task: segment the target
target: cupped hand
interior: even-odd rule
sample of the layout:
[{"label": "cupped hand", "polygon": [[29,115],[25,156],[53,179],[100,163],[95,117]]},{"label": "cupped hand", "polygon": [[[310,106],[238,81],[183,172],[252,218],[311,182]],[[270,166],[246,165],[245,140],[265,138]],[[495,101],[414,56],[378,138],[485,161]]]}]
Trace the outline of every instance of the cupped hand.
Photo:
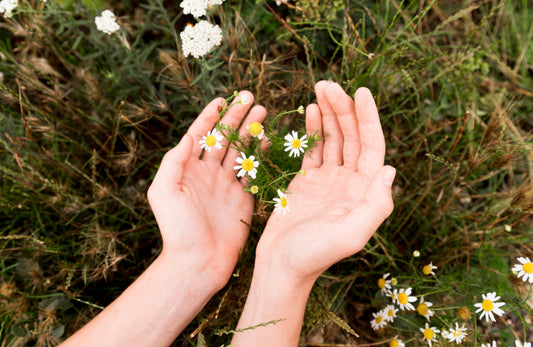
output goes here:
[{"label": "cupped hand", "polygon": [[306,112],[306,130],[309,135],[317,134],[323,138],[309,155],[305,156],[302,164],[305,174],[298,174],[289,185],[286,196],[290,210],[286,215],[273,213],[268,222],[257,249],[257,261],[267,263],[290,276],[315,280],[323,271],[336,262],[361,250],[382,222],[391,214],[393,207],[391,188],[396,169],[384,165],[385,143],[377,109],[370,91],[365,88],[357,89],[353,101],[338,84],[322,81],[316,84],[317,105],[310,105]]},{"label": "cupped hand", "polygon": [[[247,238],[253,210],[253,196],[243,190],[243,184],[238,180],[234,168],[239,152],[229,148],[225,138],[220,141],[222,148],[210,147],[209,151],[201,149],[200,140],[214,128],[219,116],[218,110],[226,101],[220,97],[208,104],[191,126],[178,145],[165,154],[154,180],[148,191],[148,199],[161,232],[163,243],[162,255],[184,262],[200,270],[207,270],[215,276],[218,286],[224,286],[231,274]],[[222,119],[221,123],[238,129],[241,135],[246,136],[248,125],[253,122],[261,122],[267,113],[262,106],[255,106],[248,112],[253,101],[253,94],[242,91]]]}]

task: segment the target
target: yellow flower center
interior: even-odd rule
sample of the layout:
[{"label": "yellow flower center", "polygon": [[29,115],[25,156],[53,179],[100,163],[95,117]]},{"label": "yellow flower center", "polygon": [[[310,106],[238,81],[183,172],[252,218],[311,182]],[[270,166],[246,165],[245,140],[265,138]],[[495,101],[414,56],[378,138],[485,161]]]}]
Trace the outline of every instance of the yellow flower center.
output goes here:
[{"label": "yellow flower center", "polygon": [[206,137],[205,142],[207,146],[211,147],[215,146],[216,142],[216,140],[215,136],[211,135],[210,135]]},{"label": "yellow flower center", "polygon": [[242,169],[246,171],[250,171],[254,168],[254,164],[253,160],[249,159],[244,159],[241,164]]},{"label": "yellow flower center", "polygon": [[250,189],[250,191],[252,194],[256,194],[260,191],[259,190],[258,186],[254,186],[256,185],[252,186]]},{"label": "yellow flower center", "polygon": [[296,149],[298,149],[301,145],[301,141],[298,139],[293,139],[292,142],[292,147]]},{"label": "yellow flower center", "polygon": [[377,283],[379,288],[383,289],[385,287],[385,283],[386,283],[384,278],[379,278],[381,279],[378,279]]},{"label": "yellow flower center", "polygon": [[425,275],[429,275],[431,272],[431,266],[429,265],[425,265],[422,270]]},{"label": "yellow flower center", "polygon": [[417,311],[420,315],[424,316],[428,314],[428,306],[424,303],[420,303],[417,307]]},{"label": "yellow flower center", "polygon": [[258,122],[254,122],[249,125],[249,131],[252,136],[256,136],[260,135],[263,130],[263,129],[262,125]]},{"label": "yellow flower center", "polygon": [[428,328],[426,329],[425,329],[424,333],[424,337],[428,340],[432,340],[434,336],[434,331],[432,329]]},{"label": "yellow flower center", "polygon": [[523,269],[526,273],[531,274],[533,273],[533,263],[529,262],[523,265]]},{"label": "yellow flower center", "polygon": [[387,313],[387,314],[389,317],[393,317],[394,315],[394,310],[389,310]]},{"label": "yellow flower center", "polygon": [[456,337],[460,335],[460,332],[456,330],[456,331],[453,332],[453,336]]},{"label": "yellow flower center", "polygon": [[383,318],[382,316],[378,316],[376,319],[376,323],[379,324],[382,322]]},{"label": "yellow flower center", "polygon": [[458,311],[458,315],[461,319],[466,320],[470,318],[471,316],[471,314],[469,310],[466,306],[462,306],[464,307],[460,307]]},{"label": "yellow flower center", "polygon": [[398,341],[395,339],[390,342],[390,347],[398,347],[399,345]]},{"label": "yellow flower center", "polygon": [[494,307],[493,303],[492,301],[487,299],[482,302],[482,308],[486,311],[492,311]]},{"label": "yellow flower center", "polygon": [[280,204],[282,208],[285,208],[287,205],[287,201],[286,197],[281,197],[280,200]]},{"label": "yellow flower center", "polygon": [[404,293],[399,293],[398,296],[398,300],[400,304],[404,305],[408,303],[408,296]]},{"label": "yellow flower center", "polygon": [[397,285],[397,283],[398,283],[396,278],[394,277],[392,277],[391,280],[391,284],[393,285]]}]

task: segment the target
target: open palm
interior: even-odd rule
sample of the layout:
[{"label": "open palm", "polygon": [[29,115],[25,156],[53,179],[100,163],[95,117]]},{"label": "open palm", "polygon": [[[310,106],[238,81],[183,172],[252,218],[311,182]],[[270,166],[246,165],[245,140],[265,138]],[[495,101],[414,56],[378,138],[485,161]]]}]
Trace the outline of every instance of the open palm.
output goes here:
[{"label": "open palm", "polygon": [[355,93],[355,103],[338,84],[322,81],[316,87],[318,106],[310,105],[307,110],[307,133],[324,133],[324,140],[319,142],[310,155],[305,157],[302,166],[306,175],[297,175],[288,187],[287,198],[290,210],[287,215],[273,213],[269,220],[258,247],[258,256],[274,259],[279,267],[293,276],[306,277],[316,277],[332,264],[361,250],[378,227],[392,211],[393,206],[390,188],[395,171],[389,166],[384,166],[385,142],[376,107],[369,89],[361,88]]},{"label": "open palm", "polygon": [[[196,119],[178,145],[167,153],[164,158],[148,193],[148,198],[161,232],[163,240],[163,252],[170,254],[178,254],[192,264],[203,264],[212,268],[220,277],[221,285],[225,284],[231,274],[248,235],[253,208],[253,196],[243,190],[243,185],[237,178],[233,167],[238,154],[234,149],[228,149],[224,139],[221,140],[222,147],[218,149],[214,147],[203,153],[199,143],[203,136],[213,129],[218,119],[217,107],[225,100],[219,98],[212,101]],[[249,124],[255,121],[261,122],[266,113],[263,107],[255,106],[244,120],[250,106],[236,102],[222,118],[221,123],[234,127],[239,127],[243,136]],[[249,92],[242,92],[241,97],[245,95],[251,102],[253,97]]]}]

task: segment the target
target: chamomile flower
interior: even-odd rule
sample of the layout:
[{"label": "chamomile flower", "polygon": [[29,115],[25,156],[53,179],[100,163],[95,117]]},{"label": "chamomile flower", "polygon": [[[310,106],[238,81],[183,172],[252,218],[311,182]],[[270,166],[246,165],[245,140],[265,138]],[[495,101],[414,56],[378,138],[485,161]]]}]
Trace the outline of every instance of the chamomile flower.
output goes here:
[{"label": "chamomile flower", "polygon": [[524,282],[528,282],[533,284],[533,264],[529,257],[520,257],[516,259],[521,263],[519,264],[515,264],[513,268],[512,267],[512,271],[517,273],[517,277],[522,279]]},{"label": "chamomile flower", "polygon": [[389,346],[392,347],[405,347],[405,343],[402,340],[398,339],[398,336],[396,336],[390,341]]},{"label": "chamomile flower", "polygon": [[481,343],[481,347],[497,347],[496,341],[493,340],[492,343],[482,344]]},{"label": "chamomile flower", "polygon": [[496,321],[494,315],[503,316],[504,312],[500,307],[506,304],[503,302],[496,302],[501,298],[495,294],[497,292],[490,292],[492,293],[482,294],[483,301],[480,303],[475,303],[474,307],[477,307],[476,313],[481,312],[480,319],[485,317],[487,322],[491,319],[494,323]]},{"label": "chamomile flower", "polygon": [[433,327],[429,327],[429,323],[425,323],[425,328],[420,328],[420,330],[423,334],[425,340],[428,342],[429,346],[432,346],[432,342],[435,341],[436,341],[436,335],[441,331]]},{"label": "chamomile flower", "polygon": [[255,185],[251,187],[250,187],[249,191],[253,194],[255,195],[256,194],[259,192],[259,187]]},{"label": "chamomile flower", "polygon": [[515,347],[530,347],[533,345],[529,342],[526,342],[522,343],[521,341],[517,340],[515,340]]},{"label": "chamomile flower", "polygon": [[223,137],[221,133],[219,133],[216,129],[212,129],[214,130],[209,131],[206,136],[203,136],[201,140],[199,142],[201,146],[201,148],[209,152],[210,152],[213,147],[217,149],[221,149],[222,147],[221,141],[223,140]]},{"label": "chamomile flower", "polygon": [[288,142],[284,143],[285,148],[285,152],[290,151],[289,157],[295,156],[293,157],[299,157],[300,153],[304,153],[304,148],[306,148],[308,140],[306,139],[308,135],[305,135],[300,138],[298,137],[298,133],[295,131],[291,131],[293,132],[288,134],[283,138]]},{"label": "chamomile flower", "polygon": [[416,297],[412,296],[410,296],[412,291],[412,287],[411,289],[410,287],[406,289],[402,288],[398,291],[398,289],[394,289],[393,293],[391,295],[392,300],[399,305],[401,310],[407,310],[411,311],[415,310],[415,307],[410,303],[415,302],[417,301]]},{"label": "chamomile flower", "polygon": [[434,266],[431,261],[430,264],[426,265],[422,268],[422,271],[424,275],[435,275],[435,273],[436,272],[432,271],[437,269],[437,266]]},{"label": "chamomile flower", "polygon": [[464,324],[461,328],[457,322],[454,330],[453,328],[448,332],[444,333],[444,330],[443,332],[443,336],[451,342],[461,343],[463,339],[467,336],[466,330],[468,329],[464,327]]},{"label": "chamomile flower", "polygon": [[381,310],[381,311],[373,313],[372,314],[374,318],[371,321],[371,327],[376,331],[380,329],[386,325],[387,323],[386,317],[385,316],[383,310]]},{"label": "chamomile flower", "polygon": [[96,16],[95,19],[95,23],[98,30],[110,35],[119,30],[120,26],[116,23],[116,18],[113,12],[109,10],[104,10],[101,14],[101,16]]},{"label": "chamomile flower", "polygon": [[258,165],[259,167],[259,161],[254,161],[255,157],[251,155],[247,158],[245,153],[241,152],[241,157],[237,157],[236,162],[241,165],[234,166],[234,170],[239,170],[238,174],[237,172],[237,177],[242,177],[248,174],[252,179],[256,179],[257,169]]},{"label": "chamomile flower", "polygon": [[185,57],[192,55],[195,59],[205,55],[215,46],[219,45],[222,40],[222,30],[218,25],[214,25],[205,20],[203,20],[194,25],[187,25],[184,30],[179,34],[182,41],[182,47]]},{"label": "chamomile flower", "polygon": [[377,284],[381,291],[381,292],[383,295],[390,291],[391,287],[391,280],[386,278],[391,275],[389,274],[391,273],[387,273],[382,276],[382,277],[378,279]]},{"label": "chamomile flower", "polygon": [[435,313],[428,308],[434,305],[433,304],[433,303],[424,301],[424,297],[421,297],[419,304],[417,306],[416,310],[419,314],[423,316],[429,321],[430,319],[434,314]]},{"label": "chamomile flower", "polygon": [[257,137],[260,141],[264,136],[264,129],[262,124],[258,122],[251,122],[253,123],[249,124],[247,128],[249,132],[253,137]]},{"label": "chamomile flower", "polygon": [[398,309],[393,306],[395,305],[389,304],[383,310],[385,319],[389,322],[393,322],[396,317],[396,315],[398,311]]},{"label": "chamomile flower", "polygon": [[276,202],[274,211],[279,214],[281,211],[285,216],[289,211],[289,204],[286,195],[278,189],[277,192],[278,194],[278,198],[276,198],[272,199]]},{"label": "chamomile flower", "polygon": [[15,8],[18,7],[18,0],[4,0],[0,1],[0,13],[4,13],[3,14],[6,18],[10,18],[13,14],[12,13]]}]

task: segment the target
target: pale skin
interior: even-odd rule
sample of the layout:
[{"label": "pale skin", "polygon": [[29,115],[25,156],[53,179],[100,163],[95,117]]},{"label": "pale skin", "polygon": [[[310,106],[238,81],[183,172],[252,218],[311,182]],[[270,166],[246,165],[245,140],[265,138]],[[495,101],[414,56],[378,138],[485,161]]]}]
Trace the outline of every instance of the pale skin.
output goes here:
[{"label": "pale skin", "polygon": [[[314,282],[322,272],[334,263],[361,250],[381,223],[392,211],[391,187],[395,172],[391,166],[384,166],[385,144],[377,110],[370,91],[359,88],[353,101],[338,84],[322,81],[316,85],[318,104],[307,107],[306,124],[308,134],[325,134],[324,138],[303,161],[304,175],[297,175],[288,188],[289,214],[272,214],[258,244],[252,285],[237,329],[241,329],[274,320],[283,320],[275,324],[235,334],[232,346],[297,346],[307,299]],[[224,101],[220,98],[212,101],[197,118],[179,144],[165,155],[148,193],[148,199],[161,232],[164,247],[159,257],[126,291],[95,318],[61,346],[168,346],[212,297],[229,280],[248,235],[253,209],[253,196],[244,190],[246,177],[238,181],[234,168],[239,152],[224,146],[220,150],[202,151],[198,142],[215,126],[218,116],[217,107]],[[236,102],[224,116],[221,122],[235,128],[245,137],[249,123],[263,121],[267,113],[262,106],[251,107],[253,96],[246,91],[239,94],[250,101],[245,105]]]},{"label": "pale skin", "polygon": [[[148,199],[161,232],[163,247],[161,254],[133,284],[93,320],[62,344],[62,346],[168,346],[198,313],[214,294],[226,284],[231,275],[248,236],[253,207],[253,196],[243,190],[243,183],[237,179],[234,167],[238,152],[225,146],[221,149],[203,153],[198,141],[215,126],[219,116],[217,109],[225,99],[219,98],[212,101],[196,119],[178,145],[166,154],[148,192]],[[238,129],[244,137],[247,133],[247,126],[254,121],[261,122],[267,113],[262,106],[251,107],[254,95],[244,90],[236,100],[249,99],[246,105],[236,102],[223,117],[221,123]]]},{"label": "pale skin", "polygon": [[[389,216],[393,209],[391,188],[396,169],[384,165],[385,142],[376,106],[369,90],[365,88],[357,89],[353,101],[337,83],[322,81],[315,86],[318,104],[307,107],[306,124],[308,134],[324,134],[324,139],[301,164],[306,175],[297,175],[290,184],[287,191],[290,212],[286,215],[274,213],[270,218],[257,247],[254,272],[250,291],[237,328],[245,331],[236,333],[231,346],[297,346],[308,296],[317,277],[331,265],[361,250],[382,222]],[[246,330],[246,328],[277,320],[277,323]]]}]

